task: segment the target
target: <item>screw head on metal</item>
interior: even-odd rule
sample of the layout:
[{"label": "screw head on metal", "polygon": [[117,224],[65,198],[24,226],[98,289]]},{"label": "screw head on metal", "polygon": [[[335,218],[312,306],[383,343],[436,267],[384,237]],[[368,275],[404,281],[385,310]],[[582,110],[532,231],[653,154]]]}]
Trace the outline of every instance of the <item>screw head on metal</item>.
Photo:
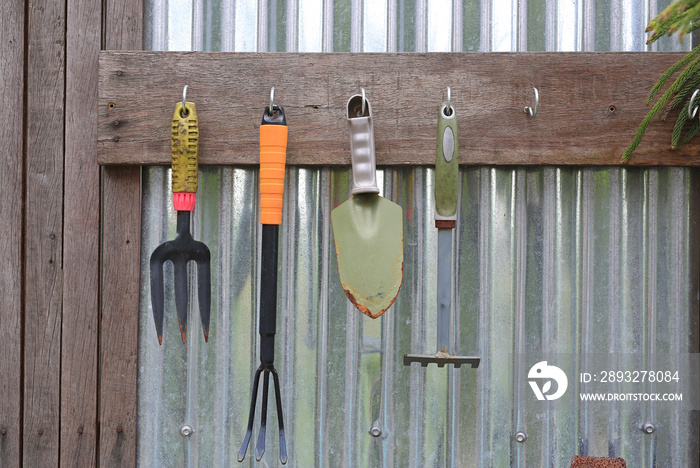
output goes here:
[{"label": "screw head on metal", "polygon": [[182,436],[187,437],[191,435],[194,431],[192,427],[188,425],[184,425],[180,428],[180,432]]},{"label": "screw head on metal", "polygon": [[515,438],[518,443],[524,443],[527,439],[527,435],[526,433],[522,431],[518,431],[515,435]]},{"label": "screw head on metal", "polygon": [[382,435],[382,431],[380,427],[376,424],[374,424],[369,430],[369,434],[373,437],[379,437]]},{"label": "screw head on metal", "polygon": [[643,427],[643,432],[645,432],[647,434],[652,434],[654,431],[655,433],[655,428],[654,424],[650,423],[645,423]]}]

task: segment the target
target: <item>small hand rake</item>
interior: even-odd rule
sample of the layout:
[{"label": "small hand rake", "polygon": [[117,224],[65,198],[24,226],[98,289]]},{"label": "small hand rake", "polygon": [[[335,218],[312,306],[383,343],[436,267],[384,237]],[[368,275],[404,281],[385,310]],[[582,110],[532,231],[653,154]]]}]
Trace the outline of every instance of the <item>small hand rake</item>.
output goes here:
[{"label": "small hand rake", "polygon": [[175,239],[159,245],[153,252],[150,259],[151,298],[154,317],[159,343],[162,344],[164,314],[164,289],[163,266],[166,261],[171,261],[174,267],[174,286],[175,300],[182,341],[186,340],[188,295],[187,264],[192,260],[197,262],[198,294],[200,313],[205,339],[208,340],[210,313],[211,287],[210,280],[210,253],[206,244],[194,240],[190,232],[190,214],[194,207],[196,198],[198,175],[198,141],[199,133],[196,109],[194,102],[186,102],[187,85],[183,92],[183,102],[176,105],[172,123],[172,186],[174,207],[177,212],[177,231]]},{"label": "small hand rake", "polygon": [[273,104],[271,95],[270,106],[265,108],[260,129],[260,201],[261,209],[260,220],[263,225],[262,232],[260,301],[259,331],[260,335],[260,364],[255,373],[253,381],[253,387],[247,431],[238,455],[238,461],[243,462],[252,434],[260,376],[264,373],[260,428],[256,450],[256,460],[260,461],[265,451],[265,443],[269,379],[270,372],[274,380],[279,433],[279,456],[281,463],[286,464],[287,454],[278,374],[274,366],[274,338],[276,331],[278,232],[282,217],[283,197],[288,129],[283,108]]}]

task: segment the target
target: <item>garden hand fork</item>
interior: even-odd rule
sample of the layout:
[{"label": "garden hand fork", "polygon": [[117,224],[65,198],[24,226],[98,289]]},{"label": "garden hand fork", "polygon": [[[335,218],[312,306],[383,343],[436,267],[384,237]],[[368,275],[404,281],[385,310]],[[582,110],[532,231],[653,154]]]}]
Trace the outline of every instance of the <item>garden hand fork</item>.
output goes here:
[{"label": "garden hand fork", "polygon": [[206,244],[194,240],[190,231],[190,214],[194,207],[196,198],[198,175],[198,141],[199,133],[196,109],[194,102],[186,102],[186,94],[187,86],[184,87],[182,103],[176,105],[172,123],[172,186],[174,207],[177,212],[177,229],[175,239],[159,245],[153,252],[150,260],[151,298],[154,318],[159,341],[162,345],[164,313],[164,289],[163,266],[166,261],[172,261],[174,268],[174,283],[175,301],[182,340],[185,344],[187,326],[188,287],[187,274],[187,264],[192,260],[197,262],[198,294],[200,313],[205,339],[208,340],[211,292],[210,275],[210,253]]}]

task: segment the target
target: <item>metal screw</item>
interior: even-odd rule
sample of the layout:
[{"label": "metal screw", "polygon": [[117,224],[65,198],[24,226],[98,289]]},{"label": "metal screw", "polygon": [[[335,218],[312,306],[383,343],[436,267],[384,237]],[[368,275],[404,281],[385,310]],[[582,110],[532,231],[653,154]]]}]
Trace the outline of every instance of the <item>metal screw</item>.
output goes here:
[{"label": "metal screw", "polygon": [[180,431],[181,435],[187,437],[191,435],[194,431],[192,427],[188,425],[183,425],[180,429]]},{"label": "metal screw", "polygon": [[2,429],[1,431],[0,429],[0,435],[4,435],[2,436],[6,435],[6,429]]},{"label": "metal screw", "polygon": [[120,433],[121,433],[123,429],[122,428],[121,426],[118,426],[116,429],[117,432]]},{"label": "metal screw", "polygon": [[522,431],[518,431],[515,435],[515,438],[518,443],[524,443],[527,439],[527,435],[526,433]]},{"label": "metal screw", "polygon": [[380,427],[375,423],[369,430],[369,434],[373,437],[379,437],[382,435],[382,431]]},{"label": "metal screw", "polygon": [[114,136],[113,139],[114,142],[118,142],[119,141],[119,137],[118,136]]},{"label": "metal screw", "polygon": [[654,424],[650,423],[645,423],[643,427],[643,432],[645,432],[647,434],[651,434],[655,431],[655,427]]},{"label": "metal screw", "polygon": [[84,430],[83,427],[79,427],[77,430],[78,434],[83,434]]},{"label": "metal screw", "polygon": [[117,120],[116,119],[113,123],[114,126],[119,126],[120,124],[121,123]]},{"label": "metal screw", "polygon": [[43,429],[39,429],[38,432],[39,435],[43,435],[44,431]]},{"label": "metal screw", "polygon": [[123,72],[121,71],[117,71],[116,74],[118,76],[122,76]]}]

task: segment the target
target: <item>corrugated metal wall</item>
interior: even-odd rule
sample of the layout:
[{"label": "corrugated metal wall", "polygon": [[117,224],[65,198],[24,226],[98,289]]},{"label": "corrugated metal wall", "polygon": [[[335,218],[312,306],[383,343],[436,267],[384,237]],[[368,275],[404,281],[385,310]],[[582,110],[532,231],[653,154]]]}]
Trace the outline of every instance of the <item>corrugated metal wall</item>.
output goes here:
[{"label": "corrugated metal wall", "polygon": [[[538,412],[512,383],[524,379],[517,369],[518,353],[533,351],[572,353],[579,362],[591,351],[635,353],[641,366],[653,353],[698,350],[698,171],[679,168],[549,168],[463,167],[457,236],[455,350],[483,357],[479,370],[403,367],[401,355],[435,350],[437,233],[433,226],[432,168],[384,168],[381,179],[383,195],[404,207],[404,284],[395,305],[380,319],[370,320],[349,305],[339,283],[330,220],[330,208],[348,198],[349,170],[289,167],[282,234],[276,362],[281,378],[291,466],[568,466],[573,454],[623,456],[629,467],[696,466],[700,433],[689,413],[661,411],[648,405],[641,410],[622,405],[610,409],[571,402],[570,411]],[[162,348],[158,346],[150,306],[148,259],[156,245],[175,234],[175,216],[170,199],[169,171],[160,167],[143,170],[143,234],[139,369],[139,461],[142,466],[233,466],[245,431],[253,370],[257,365],[258,214],[256,168],[202,168],[193,232],[212,249],[212,326],[208,345],[202,339],[196,302],[190,306],[190,334],[186,347],[180,341],[171,289],[166,289],[166,334]],[[645,50],[644,25],[663,6],[654,1],[584,1],[316,0],[260,1],[208,0],[152,0],[147,3],[147,48],[163,50],[282,51],[400,51]],[[276,415],[270,414],[266,465],[277,465]],[[688,48],[666,38],[658,47],[667,51]],[[639,428],[645,422],[654,422],[658,431],[646,436]],[[193,436],[183,437],[179,429],[186,424],[194,428]],[[517,430],[529,434],[525,444],[514,441]],[[376,439],[367,432],[375,423],[383,433]]]}]

